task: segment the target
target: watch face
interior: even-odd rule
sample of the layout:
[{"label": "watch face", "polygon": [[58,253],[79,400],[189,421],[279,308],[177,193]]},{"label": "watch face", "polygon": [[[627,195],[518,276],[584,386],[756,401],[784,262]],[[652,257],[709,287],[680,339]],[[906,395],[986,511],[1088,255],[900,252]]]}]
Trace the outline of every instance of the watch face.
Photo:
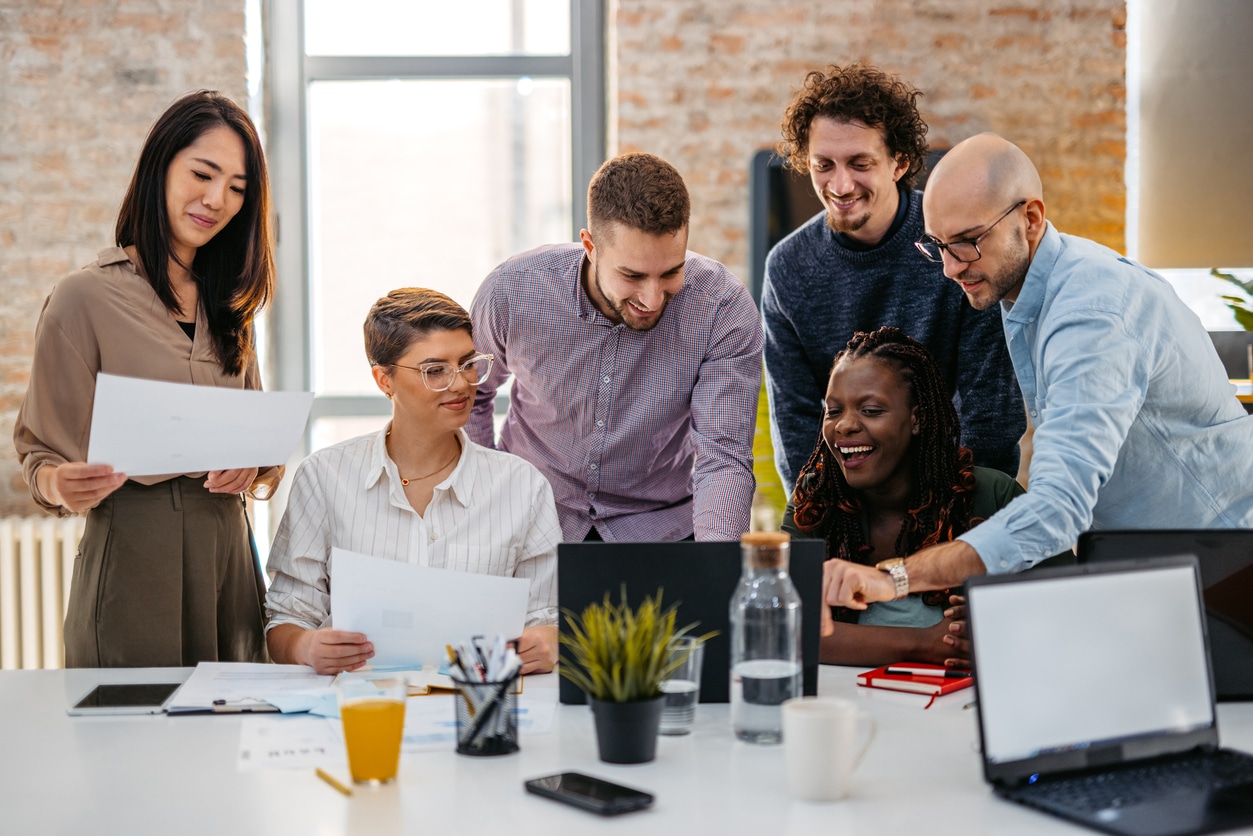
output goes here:
[{"label": "watch face", "polygon": [[876,568],[891,575],[895,586],[895,596],[898,601],[908,595],[908,579],[907,572],[904,566],[904,559],[897,557],[876,564]]}]

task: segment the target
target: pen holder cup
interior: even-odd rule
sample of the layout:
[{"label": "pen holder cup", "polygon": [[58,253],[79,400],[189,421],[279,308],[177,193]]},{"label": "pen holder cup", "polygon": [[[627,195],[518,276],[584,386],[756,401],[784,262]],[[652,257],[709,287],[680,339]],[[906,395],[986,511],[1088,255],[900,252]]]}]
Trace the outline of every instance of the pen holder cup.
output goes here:
[{"label": "pen holder cup", "polygon": [[507,680],[489,683],[477,683],[457,681],[455,697],[457,753],[472,756],[489,756],[509,754],[519,750],[517,727],[517,676]]}]

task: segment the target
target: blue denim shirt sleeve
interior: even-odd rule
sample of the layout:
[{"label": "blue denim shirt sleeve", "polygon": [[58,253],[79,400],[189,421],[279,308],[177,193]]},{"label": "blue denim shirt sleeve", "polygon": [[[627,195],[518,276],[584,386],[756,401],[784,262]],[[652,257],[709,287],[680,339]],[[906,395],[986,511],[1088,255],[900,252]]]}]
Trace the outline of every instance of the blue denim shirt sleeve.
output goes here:
[{"label": "blue denim shirt sleeve", "polygon": [[[1071,547],[1092,521],[1098,492],[1113,472],[1132,425],[1144,401],[1150,377],[1146,347],[1129,330],[1130,312],[1120,295],[1073,294],[1059,300],[1053,292],[1058,281],[1101,281],[1099,265],[1086,277],[1071,270],[1069,276],[1054,275],[1053,266],[1063,246],[1051,227],[1036,255],[1019,298],[1005,316],[1006,336],[1028,409],[1036,426],[1028,492],[984,523],[960,537],[977,550],[990,574],[1018,572]],[[1139,334],[1151,334],[1166,323],[1134,321]]]},{"label": "blue denim shirt sleeve", "polygon": [[1100,311],[1068,314],[1057,321],[1042,349],[1041,386],[1048,391],[1048,404],[1036,410],[1033,460],[1030,467],[1030,491],[980,526],[961,536],[982,556],[989,573],[1017,572],[1071,547],[1091,522],[1099,488],[1108,480],[1143,399],[1148,378],[1139,344],[1125,332],[1121,319]]}]

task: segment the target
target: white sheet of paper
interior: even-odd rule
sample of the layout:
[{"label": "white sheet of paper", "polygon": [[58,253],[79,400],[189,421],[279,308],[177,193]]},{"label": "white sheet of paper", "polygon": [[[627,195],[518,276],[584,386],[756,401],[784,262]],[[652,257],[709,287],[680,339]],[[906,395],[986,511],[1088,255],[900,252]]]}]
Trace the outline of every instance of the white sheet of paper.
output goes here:
[{"label": "white sheet of paper", "polygon": [[375,667],[438,664],[447,657],[445,647],[478,635],[493,637],[498,631],[511,639],[520,635],[525,624],[530,580],[525,578],[513,578],[428,568],[332,548],[331,612],[334,629],[363,632],[374,646],[375,655],[370,662]]},{"label": "white sheet of paper", "polygon": [[237,769],[242,772],[266,768],[309,768],[346,764],[347,760],[342,734],[337,733],[338,721],[333,726],[323,718],[306,715],[294,717],[247,717],[241,722],[240,741]]},{"label": "white sheet of paper", "polygon": [[[402,746],[404,752],[424,751],[454,748],[456,739],[455,704],[453,694],[412,698],[407,701]],[[551,733],[557,708],[556,700],[545,694],[530,696],[525,691],[518,697],[517,722],[520,735]],[[338,727],[342,740],[342,722]]]},{"label": "white sheet of paper", "polygon": [[304,665],[285,665],[261,663],[239,663],[201,662],[176,694],[167,709],[172,714],[184,711],[201,711],[211,709],[215,700],[224,700],[232,705],[266,701],[267,697],[278,694],[301,694],[326,692],[331,686],[334,676],[316,674],[312,668]]},{"label": "white sheet of paper", "polygon": [[308,418],[314,394],[306,392],[266,392],[154,381],[99,373],[97,379],[87,463],[111,464],[115,471],[135,476],[272,466],[285,463],[298,443]]},{"label": "white sheet of paper", "polygon": [[[240,748],[237,765],[240,772],[266,768],[300,768],[336,766],[347,764],[340,719],[298,715],[281,717],[275,716],[246,717],[241,724]],[[449,751],[455,748],[456,732],[454,698],[451,693],[407,699],[401,752]],[[548,684],[543,676],[528,678],[523,693],[518,698],[518,728],[521,737],[552,733],[558,704],[554,674]]]}]

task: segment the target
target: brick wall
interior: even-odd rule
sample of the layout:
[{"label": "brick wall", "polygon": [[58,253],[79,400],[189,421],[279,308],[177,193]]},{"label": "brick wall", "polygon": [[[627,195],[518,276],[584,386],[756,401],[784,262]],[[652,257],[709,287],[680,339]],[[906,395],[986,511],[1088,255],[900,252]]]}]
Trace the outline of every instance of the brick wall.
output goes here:
[{"label": "brick wall", "polygon": [[98,250],[111,244],[116,213],[147,130],[169,103],[181,94],[197,88],[218,89],[241,103],[245,101],[244,0],[0,0],[0,516],[34,512],[11,442],[13,424],[28,378],[35,323],[44,298],[60,276],[92,259]]},{"label": "brick wall", "polygon": [[[1050,214],[1060,228],[1121,247],[1124,228],[1124,0],[1001,2],[990,0],[609,0],[610,136],[615,150],[642,149],[661,154],[682,170],[694,194],[692,246],[746,276],[747,172],[751,153],[778,141],[778,122],[792,91],[810,67],[861,59],[897,72],[928,93],[922,101],[934,144],[950,144],[982,130],[995,130],[1024,146],[1042,171]],[[56,280],[109,244],[117,206],[148,127],[170,101],[192,88],[211,87],[244,101],[245,76],[243,0],[0,0],[0,515],[32,511],[9,440],[29,369],[34,325],[43,299]]]},{"label": "brick wall", "polygon": [[932,145],[951,145],[972,134],[993,130],[1016,142],[1033,158],[1042,175],[1049,216],[1059,228],[1122,249],[1124,228],[1125,94],[1125,3],[1121,0],[845,0],[610,0],[610,135],[615,151],[647,150],[665,157],[683,173],[694,196],[691,248],[722,261],[747,279],[748,161],[755,150],[776,144],[783,110],[809,69],[861,60],[900,74],[927,94],[920,100]]}]

